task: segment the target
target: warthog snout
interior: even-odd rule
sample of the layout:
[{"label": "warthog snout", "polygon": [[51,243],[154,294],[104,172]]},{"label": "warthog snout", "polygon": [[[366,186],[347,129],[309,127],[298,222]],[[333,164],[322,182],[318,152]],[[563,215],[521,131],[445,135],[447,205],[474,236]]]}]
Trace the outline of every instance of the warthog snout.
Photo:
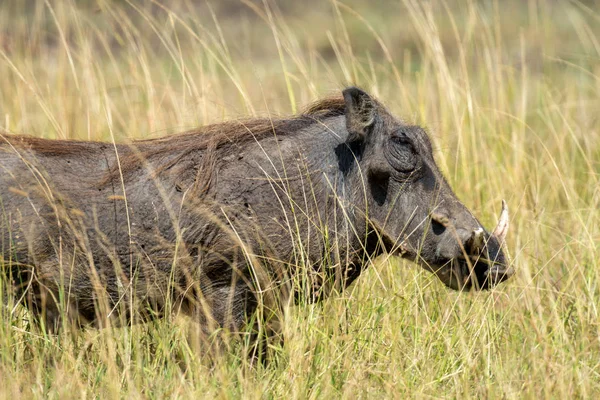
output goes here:
[{"label": "warthog snout", "polygon": [[446,285],[456,290],[476,290],[489,289],[511,277],[514,273],[502,248],[504,244],[509,225],[509,218],[507,204],[503,201],[501,213],[498,224],[492,233],[489,233],[475,221],[477,226],[465,228],[451,225],[446,218],[440,218],[437,214],[432,215],[433,223],[444,225],[443,237],[439,242],[436,253],[439,261],[431,268]]}]

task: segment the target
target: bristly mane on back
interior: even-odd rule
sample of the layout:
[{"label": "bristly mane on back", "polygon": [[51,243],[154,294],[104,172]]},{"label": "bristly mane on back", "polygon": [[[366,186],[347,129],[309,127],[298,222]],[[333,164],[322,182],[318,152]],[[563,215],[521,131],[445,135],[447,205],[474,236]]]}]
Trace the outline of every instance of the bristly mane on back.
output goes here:
[{"label": "bristly mane on back", "polygon": [[[241,144],[251,141],[259,140],[270,135],[284,136],[293,134],[311,125],[328,118],[345,114],[345,103],[343,97],[328,97],[311,104],[298,115],[285,118],[262,118],[234,120],[205,126],[185,132],[159,138],[142,140],[132,142],[130,149],[121,158],[121,171],[125,173],[140,166],[140,164],[151,160],[165,152],[176,152],[178,156],[158,168],[162,170],[173,165],[186,156],[197,151],[213,150],[230,145]],[[114,179],[116,171],[111,171],[111,175]]]},{"label": "bristly mane on back", "polygon": [[342,97],[329,97],[317,101],[309,105],[299,114],[291,117],[242,119],[234,120],[205,126],[181,133],[153,139],[134,141],[132,145],[143,147],[149,145],[168,142],[171,149],[184,148],[204,149],[217,148],[228,143],[232,144],[260,139],[269,135],[285,135],[292,134],[303,128],[330,117],[344,115],[345,111],[345,103]]},{"label": "bristly mane on back", "polygon": [[154,165],[154,172],[158,173],[174,165],[187,156],[196,152],[204,152],[202,164],[202,169],[205,174],[213,170],[217,162],[215,150],[230,145],[241,144],[271,136],[278,136],[291,135],[311,125],[328,118],[345,114],[345,103],[343,97],[329,97],[317,101],[306,108],[300,114],[285,118],[266,118],[244,119],[209,125],[185,132],[159,138],[135,141],[131,145],[121,156],[120,163],[120,173],[118,167],[112,168],[104,183],[117,179],[131,171],[140,167],[145,163],[151,162],[167,152],[176,153],[175,157],[160,165]]},{"label": "bristly mane on back", "polygon": [[[191,149],[200,150],[219,147],[223,145],[259,139],[269,134],[276,135],[292,134],[298,130],[329,117],[343,115],[345,111],[345,104],[342,97],[328,97],[312,103],[299,114],[291,117],[273,118],[251,118],[234,120],[221,123],[212,124],[187,131],[158,138],[135,140],[130,143],[132,147],[143,153],[148,152],[153,153],[152,148],[163,150]],[[25,148],[44,155],[65,155],[83,150],[87,144],[96,142],[77,140],[54,139],[50,140],[24,135],[2,135],[2,140],[20,148]]]},{"label": "bristly mane on back", "polygon": [[[281,136],[294,134],[300,130],[327,118],[346,114],[344,98],[338,96],[321,99],[309,105],[299,115],[277,118],[252,118],[235,120],[209,125],[188,131],[158,138],[132,141],[129,145],[119,146],[120,165],[113,165],[101,185],[150,163],[154,164],[153,169],[158,172],[170,167],[186,156],[195,152],[208,150],[209,152],[228,145],[241,144],[261,139],[271,135]],[[24,148],[40,155],[66,157],[70,155],[84,152],[92,146],[97,149],[98,143],[74,140],[50,140],[26,136],[2,135],[2,140],[18,148]],[[166,163],[158,161],[169,154],[173,155]]]}]

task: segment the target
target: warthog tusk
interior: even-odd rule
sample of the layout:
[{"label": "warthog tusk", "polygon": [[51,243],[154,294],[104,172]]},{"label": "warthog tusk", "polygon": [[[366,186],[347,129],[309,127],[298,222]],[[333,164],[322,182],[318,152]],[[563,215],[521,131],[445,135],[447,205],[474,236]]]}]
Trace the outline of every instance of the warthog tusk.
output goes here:
[{"label": "warthog tusk", "polygon": [[483,248],[484,244],[484,232],[483,228],[478,228],[472,231],[472,249],[477,251],[477,252],[481,250]]},{"label": "warthog tusk", "polygon": [[496,237],[501,244],[505,241],[509,226],[509,219],[508,208],[506,202],[502,199],[502,209],[498,223],[492,234],[492,235]]}]

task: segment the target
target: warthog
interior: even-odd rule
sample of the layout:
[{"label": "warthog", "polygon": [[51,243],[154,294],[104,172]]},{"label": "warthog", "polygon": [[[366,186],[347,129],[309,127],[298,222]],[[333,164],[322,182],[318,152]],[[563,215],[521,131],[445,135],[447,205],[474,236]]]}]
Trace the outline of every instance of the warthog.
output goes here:
[{"label": "warthog", "polygon": [[505,205],[497,228],[490,235],[455,195],[434,162],[430,140],[422,128],[402,123],[366,92],[352,86],[344,90],[342,97],[319,100],[299,115],[280,119],[249,119],[216,124],[172,136],[123,144],[42,139],[12,135],[0,135],[1,265],[13,287],[14,299],[27,305],[39,321],[52,329],[67,315],[67,321],[102,324],[117,316],[128,322],[161,316],[168,310],[182,311],[198,317],[202,325],[241,331],[261,305],[302,298],[313,302],[352,283],[372,259],[385,252],[407,258],[436,274],[443,283],[456,290],[489,289],[513,274],[502,249],[509,222]]}]

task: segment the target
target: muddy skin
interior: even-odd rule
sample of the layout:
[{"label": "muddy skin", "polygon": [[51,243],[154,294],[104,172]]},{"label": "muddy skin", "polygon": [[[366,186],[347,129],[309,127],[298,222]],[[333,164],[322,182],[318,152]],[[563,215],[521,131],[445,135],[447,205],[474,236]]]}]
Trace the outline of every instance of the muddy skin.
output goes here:
[{"label": "muddy skin", "polygon": [[75,324],[131,323],[160,317],[174,310],[190,314],[204,330],[221,328],[242,333],[259,308],[267,320],[291,300],[316,301],[351,284],[375,257],[386,252],[410,259],[436,274],[444,284],[456,290],[488,289],[507,279],[512,273],[502,249],[508,221],[490,234],[454,194],[434,162],[430,140],[422,128],[403,123],[366,92],[350,86],[339,97],[322,99],[295,117],[230,121],[167,137],[124,144],[51,140],[0,134],[0,240],[3,271],[14,285],[15,297],[29,307],[50,330],[59,327],[65,314]]}]

